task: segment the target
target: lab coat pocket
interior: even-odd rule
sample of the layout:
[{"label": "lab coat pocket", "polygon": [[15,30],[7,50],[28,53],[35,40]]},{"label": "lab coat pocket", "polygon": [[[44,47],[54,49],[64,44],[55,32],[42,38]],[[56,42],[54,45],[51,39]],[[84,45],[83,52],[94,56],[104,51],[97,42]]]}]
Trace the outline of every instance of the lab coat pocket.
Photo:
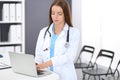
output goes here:
[{"label": "lab coat pocket", "polygon": [[63,55],[65,53],[66,49],[63,45],[64,44],[57,46],[55,48],[55,53],[58,53],[56,54],[54,55]]}]

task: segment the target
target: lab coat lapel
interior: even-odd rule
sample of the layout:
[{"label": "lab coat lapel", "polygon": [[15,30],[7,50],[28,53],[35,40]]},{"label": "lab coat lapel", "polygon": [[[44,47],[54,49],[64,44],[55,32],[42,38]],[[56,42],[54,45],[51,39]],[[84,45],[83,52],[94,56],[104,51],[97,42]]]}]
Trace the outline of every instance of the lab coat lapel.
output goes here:
[{"label": "lab coat lapel", "polygon": [[57,52],[57,54],[61,54],[65,52],[66,48],[64,47],[66,40],[67,35],[68,25],[66,23],[62,31],[59,35],[56,41],[55,50],[55,56]]}]

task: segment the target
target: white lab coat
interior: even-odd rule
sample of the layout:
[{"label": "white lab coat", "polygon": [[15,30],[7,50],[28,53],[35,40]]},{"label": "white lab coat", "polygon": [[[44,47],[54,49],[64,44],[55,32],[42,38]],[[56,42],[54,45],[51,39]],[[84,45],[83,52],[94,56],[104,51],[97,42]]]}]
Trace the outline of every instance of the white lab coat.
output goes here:
[{"label": "white lab coat", "polygon": [[[76,72],[74,67],[74,63],[73,62],[76,56],[79,43],[80,37],[80,31],[78,29],[71,27],[70,26],[69,41],[69,47],[67,48],[64,46],[66,42],[67,31],[69,26],[66,23],[64,27],[64,28],[61,32],[56,40],[55,45],[54,57],[52,58],[50,58],[50,42],[51,38],[49,33],[47,31],[46,37],[45,35],[45,39],[44,40],[44,35],[47,28],[47,27],[44,28],[40,31],[37,42],[35,56],[35,61],[36,63],[40,63],[50,60],[52,60],[52,63],[54,68],[54,72],[58,74],[60,78],[60,80],[77,80]],[[49,29],[49,32],[52,33],[52,28],[53,24],[52,23]]]}]

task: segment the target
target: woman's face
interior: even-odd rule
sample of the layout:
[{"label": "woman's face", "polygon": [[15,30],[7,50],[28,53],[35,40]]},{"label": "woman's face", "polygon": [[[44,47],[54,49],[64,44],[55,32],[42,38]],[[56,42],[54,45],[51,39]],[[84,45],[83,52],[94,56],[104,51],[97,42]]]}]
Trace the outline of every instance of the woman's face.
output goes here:
[{"label": "woman's face", "polygon": [[64,14],[62,8],[59,6],[54,5],[52,8],[51,18],[52,18],[54,25],[61,25],[62,23],[62,26],[65,22],[64,18]]}]

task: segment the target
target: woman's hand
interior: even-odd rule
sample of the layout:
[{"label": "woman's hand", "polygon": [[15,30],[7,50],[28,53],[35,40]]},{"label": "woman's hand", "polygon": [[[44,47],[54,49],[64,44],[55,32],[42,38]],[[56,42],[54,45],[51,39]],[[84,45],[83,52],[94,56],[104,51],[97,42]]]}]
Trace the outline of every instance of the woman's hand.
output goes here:
[{"label": "woman's hand", "polygon": [[52,61],[51,60],[40,64],[36,64],[37,71],[38,70],[42,69],[52,66]]},{"label": "woman's hand", "polygon": [[36,66],[37,70],[39,70],[44,69],[44,65],[42,64],[37,64]]}]

